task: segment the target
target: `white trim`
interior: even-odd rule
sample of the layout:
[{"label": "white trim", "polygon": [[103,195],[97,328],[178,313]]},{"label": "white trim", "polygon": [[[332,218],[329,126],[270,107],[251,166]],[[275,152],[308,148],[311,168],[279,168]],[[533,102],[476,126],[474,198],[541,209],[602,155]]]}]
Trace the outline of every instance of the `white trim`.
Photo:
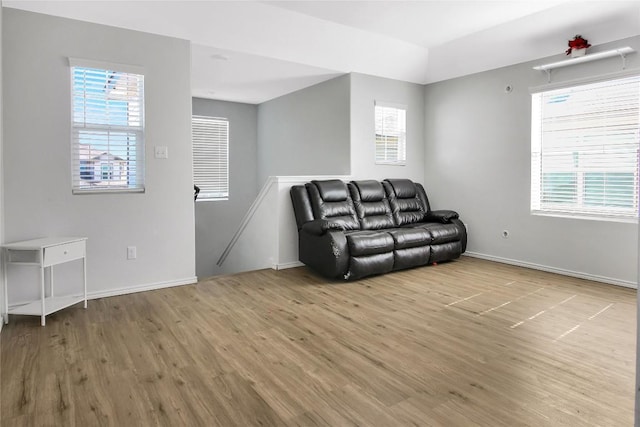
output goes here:
[{"label": "white trim", "polygon": [[1,314],[0,316],[0,334],[1,334],[4,322],[4,318]]},{"label": "white trim", "polygon": [[533,263],[496,256],[467,251],[463,255],[475,258],[528,268],[553,273],[578,278],[604,283],[628,288],[637,289],[637,284],[636,282],[617,279],[580,272]]},{"label": "white trim", "polygon": [[217,266],[222,266],[222,265],[246,227],[268,193],[272,185],[277,184],[277,179],[271,175],[265,183],[254,201],[249,208],[242,220],[238,228],[232,237],[232,238],[217,261]]},{"label": "white trim", "polygon": [[194,284],[198,282],[197,277],[192,277],[171,281],[167,281],[152,283],[120,288],[100,291],[96,291],[88,293],[88,299],[96,299],[100,298],[124,295],[134,293],[154,290],[178,286]]},{"label": "white trim", "polygon": [[143,188],[113,188],[111,189],[105,188],[101,189],[72,189],[72,194],[75,195],[103,194],[129,193],[145,193],[147,189]]},{"label": "white trim", "polygon": [[374,106],[377,106],[390,108],[401,109],[407,111],[409,107],[405,104],[390,102],[379,100],[374,100]]},{"label": "white trim", "polygon": [[574,213],[550,210],[546,211],[540,210],[532,210],[530,215],[538,216],[542,216],[560,218],[565,218],[592,221],[602,221],[626,223],[637,224],[639,223],[639,217],[621,217],[601,215],[595,215],[591,216],[579,213]]},{"label": "white trim", "polygon": [[[269,192],[272,186],[284,183],[289,184],[294,184],[305,183],[314,180],[323,179],[321,180],[331,179],[350,180],[349,176],[269,176],[243,218],[239,226],[216,263],[221,267],[256,212]],[[272,264],[272,268],[278,270],[274,267],[279,264]]]},{"label": "white trim", "polygon": [[627,70],[580,78],[563,81],[562,82],[550,83],[544,85],[529,87],[530,94],[534,94],[557,89],[560,89],[587,84],[619,79],[627,77],[632,77],[640,74],[640,69],[631,69]]},{"label": "white trim", "polygon": [[115,63],[79,58],[68,57],[70,67],[81,67],[116,71],[134,74],[145,75],[145,68],[137,65]]},{"label": "white trim", "polygon": [[277,263],[273,264],[272,267],[273,270],[281,270],[299,267],[305,266],[302,262],[298,261],[289,261],[291,262]]},{"label": "white trim", "polygon": [[228,201],[229,199],[229,197],[214,198],[200,198],[200,196],[198,196],[198,198],[195,203],[206,202],[224,201]]},{"label": "white trim", "polygon": [[354,178],[351,176],[325,175],[313,175],[309,176],[282,176],[268,177],[273,178],[279,183],[305,183],[309,182],[313,180],[321,180],[338,179],[344,181],[349,181]]}]

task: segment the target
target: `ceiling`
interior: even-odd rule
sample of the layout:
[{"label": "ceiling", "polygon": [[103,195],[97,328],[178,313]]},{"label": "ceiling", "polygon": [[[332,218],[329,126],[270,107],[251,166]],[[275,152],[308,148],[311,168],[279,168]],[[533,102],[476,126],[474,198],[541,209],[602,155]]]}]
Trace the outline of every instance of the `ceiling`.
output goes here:
[{"label": "ceiling", "polygon": [[186,39],[192,41],[192,96],[256,104],[346,73],[355,72],[424,84],[563,53],[568,40],[579,33],[596,45],[640,34],[640,1],[517,1],[455,1],[186,1],[58,1],[2,0],[3,6]]}]

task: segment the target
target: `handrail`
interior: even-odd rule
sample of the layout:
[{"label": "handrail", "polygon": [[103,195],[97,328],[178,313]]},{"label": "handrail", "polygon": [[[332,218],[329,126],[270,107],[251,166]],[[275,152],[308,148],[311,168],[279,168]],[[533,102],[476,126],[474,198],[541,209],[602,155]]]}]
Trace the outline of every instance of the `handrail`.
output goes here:
[{"label": "handrail", "polygon": [[239,227],[221,255],[217,262],[217,266],[221,267],[224,262],[240,237],[243,232],[252,218],[273,184],[277,182],[277,177],[270,176],[265,183],[242,220]]}]

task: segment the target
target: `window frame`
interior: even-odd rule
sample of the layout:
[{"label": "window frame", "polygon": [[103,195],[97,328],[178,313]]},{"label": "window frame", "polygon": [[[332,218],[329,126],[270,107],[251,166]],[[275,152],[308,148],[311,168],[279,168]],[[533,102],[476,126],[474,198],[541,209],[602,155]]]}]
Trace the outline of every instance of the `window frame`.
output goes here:
[{"label": "window frame", "polygon": [[[224,201],[230,200],[230,182],[229,165],[230,143],[230,123],[229,119],[224,117],[210,116],[198,114],[192,114],[192,125],[193,175],[194,184],[201,189],[195,202]],[[213,147],[207,147],[201,154],[197,145],[203,145],[208,143],[217,144],[221,142],[213,140],[219,136],[211,134],[202,137],[200,141],[196,141],[196,137],[195,130],[197,126],[197,121],[206,122],[210,122],[205,126],[219,126],[222,122],[224,125],[224,149]],[[206,170],[203,165],[198,164],[198,157],[214,154],[216,151],[223,154],[220,156],[224,163],[224,173],[221,173],[212,166],[212,170]],[[225,177],[221,180],[216,182],[208,182],[204,183],[200,180],[209,180],[213,177]],[[213,159],[215,160],[208,159],[210,164],[221,164],[220,159]],[[199,128],[200,132],[206,131],[204,128]],[[216,191],[217,187],[221,189]]]},{"label": "window frame", "polygon": [[[544,97],[557,96],[583,90],[590,85],[609,85],[610,89],[623,80],[636,80],[630,83],[637,86],[640,98],[640,73],[634,71],[558,84],[548,85],[531,90],[531,173],[530,213],[533,215],[634,223],[638,222],[640,179],[640,137],[635,137],[635,143],[624,142],[626,165],[622,159],[619,163],[599,163],[597,167],[590,163],[607,161],[607,156],[612,157],[620,154],[613,151],[612,144],[603,144],[600,154],[590,159],[586,156],[593,155],[593,146],[584,141],[589,137],[595,138],[597,130],[611,128],[608,124],[596,127],[593,135],[575,133],[581,137],[580,143],[561,151],[547,150],[546,162],[558,162],[557,166],[544,167],[543,129],[542,104]],[[544,193],[545,179],[553,174],[573,174],[574,188],[567,192]],[[558,197],[566,196],[568,200],[558,200],[554,203],[544,201],[545,194]],[[612,189],[607,192],[607,181],[627,182],[624,187],[611,184]],[[640,134],[640,117],[633,125],[631,133]],[[617,196],[624,191],[625,198],[616,200]],[[567,160],[570,154],[573,158],[571,168]],[[610,142],[610,135],[599,136]],[[574,205],[569,203],[570,196],[576,200]],[[622,206],[631,201],[631,206]],[[553,159],[554,154],[558,156],[558,160]],[[600,197],[603,203],[596,203]],[[564,154],[565,159],[563,164],[561,159]],[[596,182],[599,174],[601,182]],[[610,203],[604,202],[608,196]],[[628,191],[633,185],[632,194]],[[557,185],[563,185],[558,180]],[[613,111],[609,109],[599,111]],[[574,121],[578,125],[584,125]]]},{"label": "window frame", "polygon": [[[408,110],[406,105],[402,104],[376,100],[374,103],[374,164],[379,165],[406,166],[407,162],[407,156],[406,152],[407,142],[407,116]],[[393,127],[389,128],[385,128],[384,120],[382,123],[382,128],[378,128],[378,119],[379,109],[388,110],[397,110],[400,112],[397,120],[404,119],[402,124],[394,129]],[[397,138],[397,146],[394,150],[398,152],[396,158],[388,159],[388,154],[390,150],[387,148],[383,149],[385,159],[378,159],[379,149],[378,150],[379,139],[379,135],[383,138]],[[392,135],[396,133],[399,135]]]},{"label": "window frame", "polygon": [[[146,134],[145,115],[145,72],[144,67],[68,57],[70,74],[70,99],[71,115],[70,119],[71,137],[71,187],[73,195],[108,193],[145,193],[145,138]],[[136,82],[137,96],[127,97],[123,99],[129,109],[129,103],[133,103],[135,111],[135,124],[118,124],[114,122],[98,123],[88,123],[84,115],[85,122],[76,121],[76,99],[78,95],[85,95],[83,100],[87,101],[86,88],[76,93],[76,82],[74,74],[76,68],[98,70],[102,72],[120,73],[131,76]],[[111,181],[115,175],[120,177],[125,176],[127,180],[126,184],[102,185],[88,185],[82,181],[101,181],[103,177],[102,159],[96,160],[93,165],[86,162],[93,160],[82,156],[97,154],[101,149],[96,150],[88,144],[88,148],[83,146],[81,132],[109,135],[110,133],[118,134],[121,139],[128,140],[125,134],[135,135],[135,143],[115,144],[119,148],[126,150],[127,156],[132,149],[132,158],[120,158],[109,150],[99,155],[114,156],[113,161],[127,165],[123,172],[122,165],[117,165],[118,173],[115,173],[116,166],[111,164]],[[133,172],[129,171],[129,165],[132,165]],[[88,149],[89,154],[81,154]],[[106,136],[107,140],[112,137]]]}]

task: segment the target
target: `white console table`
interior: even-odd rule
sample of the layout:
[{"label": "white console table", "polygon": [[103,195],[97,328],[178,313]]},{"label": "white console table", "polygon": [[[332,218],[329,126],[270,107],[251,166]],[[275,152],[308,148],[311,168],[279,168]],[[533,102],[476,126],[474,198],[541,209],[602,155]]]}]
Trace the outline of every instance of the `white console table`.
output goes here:
[{"label": "white console table", "polygon": [[[41,325],[45,326],[45,316],[52,313],[80,302],[84,302],[84,308],[87,309],[86,260],[86,237],[50,237],[11,243],[2,246],[4,281],[5,313],[5,323],[8,323],[8,314],[36,315],[41,317]],[[9,309],[7,270],[8,265],[38,266],[40,270],[40,299],[21,305],[16,306]],[[83,269],[83,290],[75,295],[57,296],[54,293],[53,266],[78,259],[82,259]],[[49,268],[49,295],[45,291],[45,268]]]}]

